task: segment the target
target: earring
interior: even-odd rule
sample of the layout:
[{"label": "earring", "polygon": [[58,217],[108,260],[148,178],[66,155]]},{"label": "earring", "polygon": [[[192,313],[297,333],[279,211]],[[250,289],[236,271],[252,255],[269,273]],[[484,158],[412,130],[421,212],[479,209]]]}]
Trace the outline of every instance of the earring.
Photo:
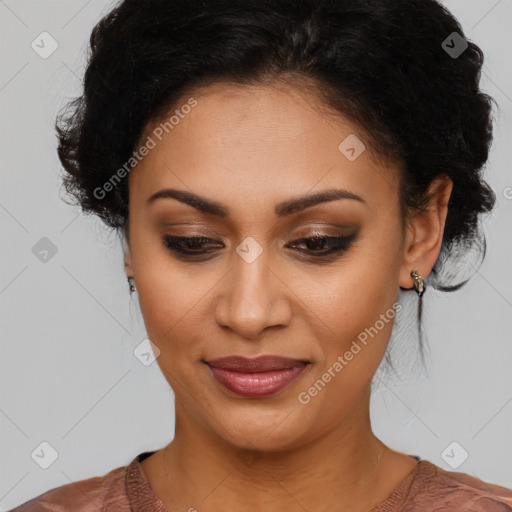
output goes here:
[{"label": "earring", "polygon": [[425,290],[425,286],[423,278],[420,273],[416,270],[413,270],[410,275],[413,277],[414,281],[414,287],[420,298],[421,298],[422,293],[423,294]]},{"label": "earring", "polygon": [[130,296],[135,290],[136,292],[136,288],[134,282],[134,278],[133,276],[129,276],[127,279],[129,284],[129,288]]}]

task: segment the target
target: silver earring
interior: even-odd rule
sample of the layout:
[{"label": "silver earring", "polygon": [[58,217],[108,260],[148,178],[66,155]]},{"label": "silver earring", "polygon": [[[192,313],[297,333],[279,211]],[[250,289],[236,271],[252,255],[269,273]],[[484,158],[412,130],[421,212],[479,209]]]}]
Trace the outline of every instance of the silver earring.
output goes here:
[{"label": "silver earring", "polygon": [[129,288],[130,296],[135,290],[136,292],[136,288],[134,282],[134,278],[133,276],[129,276],[127,279],[129,284]]},{"label": "silver earring", "polygon": [[414,281],[414,287],[420,298],[422,294],[423,294],[425,290],[425,286],[423,278],[420,273],[416,270],[413,270],[410,275],[413,277]]}]

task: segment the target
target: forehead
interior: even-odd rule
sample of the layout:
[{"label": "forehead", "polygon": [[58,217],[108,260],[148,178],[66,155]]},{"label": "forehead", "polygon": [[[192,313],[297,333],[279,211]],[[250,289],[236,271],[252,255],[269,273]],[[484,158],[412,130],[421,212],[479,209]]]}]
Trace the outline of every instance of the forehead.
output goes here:
[{"label": "forehead", "polygon": [[340,114],[329,111],[317,96],[283,83],[264,86],[243,86],[225,83],[219,83],[196,90],[177,101],[169,115],[147,127],[141,141],[152,139],[154,146],[130,174],[130,195],[141,201],[147,198],[161,188],[183,188],[217,199],[224,204],[236,203],[237,198],[274,198],[276,202],[283,199],[331,187],[342,187],[377,201],[392,197],[389,189],[397,189],[397,172],[376,156],[360,128]]}]

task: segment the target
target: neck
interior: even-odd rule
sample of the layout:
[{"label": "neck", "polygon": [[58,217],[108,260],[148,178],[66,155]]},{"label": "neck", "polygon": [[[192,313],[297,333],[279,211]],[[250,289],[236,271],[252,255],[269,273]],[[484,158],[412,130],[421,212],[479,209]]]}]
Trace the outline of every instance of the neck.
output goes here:
[{"label": "neck", "polygon": [[[160,453],[158,481],[155,490],[170,510],[188,510],[193,508],[205,512],[221,510],[270,511],[287,509],[306,510],[319,510],[348,509],[354,511],[368,511],[387,497],[393,488],[406,473],[397,474],[390,480],[383,476],[385,467],[394,453],[375,437],[370,426],[368,393],[367,400],[336,425],[322,435],[293,449],[281,451],[264,451],[241,449],[229,443],[204,426],[195,422],[180,404],[176,403],[176,428],[174,440]],[[251,443],[257,448],[257,440]]]}]

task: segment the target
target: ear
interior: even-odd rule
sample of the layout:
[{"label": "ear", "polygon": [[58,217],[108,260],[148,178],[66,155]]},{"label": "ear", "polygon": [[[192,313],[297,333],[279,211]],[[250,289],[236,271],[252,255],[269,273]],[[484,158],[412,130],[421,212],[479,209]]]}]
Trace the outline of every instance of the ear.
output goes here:
[{"label": "ear", "polygon": [[441,175],[436,177],[429,187],[428,193],[430,200],[425,210],[414,214],[412,218],[408,220],[405,237],[403,260],[399,277],[399,287],[406,289],[411,288],[414,284],[410,272],[417,269],[424,279],[431,271],[439,255],[442,244],[445,224],[448,211],[448,203],[453,187],[453,181],[446,175]]},{"label": "ear", "polygon": [[128,276],[126,277],[133,276],[133,271],[130,252],[129,245],[126,240],[127,239],[123,239],[124,262],[125,273]]}]

